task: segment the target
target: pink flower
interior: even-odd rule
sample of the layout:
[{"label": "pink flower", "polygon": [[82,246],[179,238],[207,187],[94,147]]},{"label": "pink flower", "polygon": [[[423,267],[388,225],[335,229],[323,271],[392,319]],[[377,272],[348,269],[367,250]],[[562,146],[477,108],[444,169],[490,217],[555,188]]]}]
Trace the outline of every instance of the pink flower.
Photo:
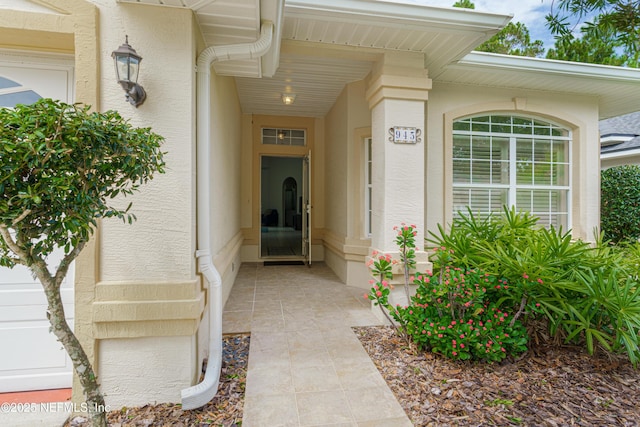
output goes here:
[{"label": "pink flower", "polygon": [[376,291],[376,295],[377,297],[381,297],[382,296],[382,292],[380,291]]},{"label": "pink flower", "polygon": [[372,255],[372,257],[374,257],[378,255],[379,251],[375,250],[373,250]]},{"label": "pink flower", "polygon": [[387,287],[388,286],[388,282],[385,280],[383,280],[382,283],[383,287]]},{"label": "pink flower", "polygon": [[368,294],[365,293],[364,296],[365,299],[368,299]]},{"label": "pink flower", "polygon": [[465,345],[464,344],[460,344],[460,348],[465,348]]},{"label": "pink flower", "polygon": [[369,284],[372,285],[376,282],[374,281],[376,280],[372,279],[370,281],[369,279]]},{"label": "pink flower", "polygon": [[452,354],[454,356],[458,355],[457,354],[457,352],[453,351]]},{"label": "pink flower", "polygon": [[537,281],[539,284],[543,284],[543,280],[540,278],[538,278]]},{"label": "pink flower", "polygon": [[525,279],[529,279],[529,276],[525,273],[523,273],[523,278]]}]

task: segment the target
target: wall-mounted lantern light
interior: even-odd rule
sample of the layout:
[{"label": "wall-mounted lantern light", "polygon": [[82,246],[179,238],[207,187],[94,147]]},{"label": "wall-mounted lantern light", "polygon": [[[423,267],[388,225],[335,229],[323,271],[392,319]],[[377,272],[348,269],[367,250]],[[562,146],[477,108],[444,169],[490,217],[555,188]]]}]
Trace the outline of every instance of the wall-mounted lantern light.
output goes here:
[{"label": "wall-mounted lantern light", "polygon": [[277,134],[278,139],[282,141],[284,140],[286,136],[286,132],[283,130],[279,130]]},{"label": "wall-mounted lantern light", "polygon": [[114,58],[115,69],[118,82],[126,92],[126,100],[137,108],[140,105],[146,100],[146,93],[141,85],[137,84],[139,68],[142,57],[138,55],[134,49],[128,43],[128,36],[126,36],[125,43],[121,45],[118,49],[112,52],[112,58]]}]

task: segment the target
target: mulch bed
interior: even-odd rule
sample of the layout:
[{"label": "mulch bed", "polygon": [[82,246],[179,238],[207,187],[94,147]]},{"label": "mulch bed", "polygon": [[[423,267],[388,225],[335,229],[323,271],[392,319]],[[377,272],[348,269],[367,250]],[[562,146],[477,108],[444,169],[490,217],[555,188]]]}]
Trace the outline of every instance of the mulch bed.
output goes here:
[{"label": "mulch bed", "polygon": [[[124,408],[118,411],[113,411],[108,414],[108,422],[110,427],[161,427],[175,427],[240,426],[242,422],[246,377],[250,340],[249,335],[233,335],[223,337],[223,355],[219,389],[215,397],[204,407],[194,410],[183,411],[178,404],[146,405],[142,407]],[[85,419],[79,417],[68,422],[65,426],[72,427],[89,425]]]},{"label": "mulch bed", "polygon": [[626,358],[601,354],[592,357],[580,348],[568,346],[554,346],[539,345],[519,359],[494,364],[454,361],[430,353],[411,351],[404,340],[396,335],[392,327],[362,327],[353,329],[409,417],[416,426],[509,426],[513,425],[534,426],[638,426],[640,422],[640,369],[634,369]]}]

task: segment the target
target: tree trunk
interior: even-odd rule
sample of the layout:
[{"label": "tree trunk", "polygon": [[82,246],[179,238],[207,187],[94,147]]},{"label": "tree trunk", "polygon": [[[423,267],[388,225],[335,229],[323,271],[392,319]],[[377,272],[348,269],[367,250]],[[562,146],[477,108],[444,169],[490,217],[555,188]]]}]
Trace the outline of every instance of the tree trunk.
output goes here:
[{"label": "tree trunk", "polygon": [[58,267],[55,275],[51,276],[45,259],[37,254],[35,255],[29,251],[26,237],[17,232],[15,241],[7,226],[0,224],[0,236],[9,248],[18,258],[14,261],[26,266],[32,271],[42,284],[48,304],[47,316],[51,326],[51,330],[62,344],[73,363],[75,371],[83,388],[85,402],[80,408],[87,413],[90,422],[93,427],[107,427],[106,418],[106,407],[103,396],[100,391],[93,368],[83,348],[66,321],[60,290],[61,284],[66,276],[71,263],[78,255],[87,242],[81,241],[63,258]]},{"label": "tree trunk", "polygon": [[82,404],[82,409],[87,411],[88,417],[93,427],[106,427],[106,407],[103,395],[100,391],[93,368],[85,352],[77,338],[67,323],[60,293],[60,283],[52,277],[41,278],[48,304],[48,311],[47,316],[51,325],[52,331],[62,344],[73,363],[74,369],[80,380],[86,401],[86,407]]}]

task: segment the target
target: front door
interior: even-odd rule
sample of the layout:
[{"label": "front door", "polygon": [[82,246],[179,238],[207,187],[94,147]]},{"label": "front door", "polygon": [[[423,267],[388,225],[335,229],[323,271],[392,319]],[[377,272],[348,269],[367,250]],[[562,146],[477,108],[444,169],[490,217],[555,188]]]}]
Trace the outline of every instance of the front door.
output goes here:
[{"label": "front door", "polygon": [[281,156],[273,156],[263,155],[261,159],[261,213],[260,254],[261,258],[270,259],[303,260],[306,255],[304,240],[306,235],[305,228],[308,221],[306,213],[305,215],[307,205],[305,197],[308,193],[306,189],[308,183],[304,175],[304,161],[303,157]]},{"label": "front door", "polygon": [[[40,281],[34,280],[27,267],[17,266],[12,269],[0,267],[0,342],[2,346],[0,353],[0,392],[5,392],[72,387],[72,364],[61,345],[49,330],[46,299]],[[73,60],[58,56],[18,55],[9,51],[0,51],[0,108],[10,108],[19,103],[32,103],[43,96],[69,102],[73,101]],[[68,322],[73,329],[74,299],[73,284],[73,265],[61,289],[61,293]],[[62,253],[53,253],[48,260],[49,266],[56,267],[62,257]]]}]

